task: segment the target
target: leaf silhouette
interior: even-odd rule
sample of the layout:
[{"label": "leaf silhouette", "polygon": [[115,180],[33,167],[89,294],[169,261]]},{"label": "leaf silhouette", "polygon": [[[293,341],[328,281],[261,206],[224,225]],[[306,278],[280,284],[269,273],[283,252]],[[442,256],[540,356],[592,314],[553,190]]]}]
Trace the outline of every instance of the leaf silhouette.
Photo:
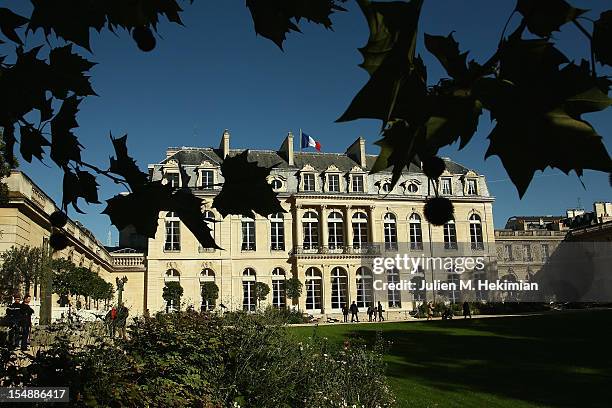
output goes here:
[{"label": "leaf silhouette", "polygon": [[111,133],[110,136],[115,152],[116,157],[111,157],[109,171],[119,175],[123,177],[134,192],[139,189],[148,181],[148,175],[140,170],[136,164],[135,160],[128,155],[127,142],[127,134],[119,138],[114,139]]},{"label": "leaf silhouette", "polygon": [[42,134],[39,130],[31,126],[20,126],[20,152],[22,156],[27,162],[31,163],[33,156],[42,162],[43,154],[43,146],[51,146],[51,144]]},{"label": "leaf silhouette", "polygon": [[72,44],[61,47],[52,49],[49,55],[50,65],[53,77],[50,81],[51,86],[51,90],[56,98],[65,99],[70,90],[79,96],[96,95],[92,88],[89,80],[89,76],[83,74],[88,71],[96,64],[89,61],[79,55],[72,52]]},{"label": "leaf silhouette", "polygon": [[64,210],[70,203],[76,211],[80,213],[84,213],[78,206],[78,198],[83,198],[88,203],[99,203],[98,199],[97,190],[98,185],[94,176],[86,171],[77,170],[77,172],[67,171],[64,172],[63,187],[63,196],[62,200]]},{"label": "leaf silhouette", "polygon": [[336,0],[246,0],[246,6],[250,10],[254,24],[256,33],[271,40],[281,49],[283,49],[283,43],[286,38],[286,34],[292,31],[300,32],[299,27],[291,20],[294,19],[297,23],[302,17],[311,22],[322,24],[327,28],[331,28],[332,24],[330,16],[334,11],[345,11],[345,9],[338,5]]},{"label": "leaf silhouette", "polygon": [[266,179],[270,174],[272,168],[261,167],[255,162],[248,162],[248,149],[233,157],[226,157],[220,168],[225,181],[221,191],[213,200],[213,205],[220,213],[224,217],[230,214],[254,218],[254,212],[266,217],[272,213],[285,212],[271,186]]},{"label": "leaf silhouette", "polygon": [[59,111],[51,121],[52,146],[50,155],[53,161],[60,167],[66,167],[70,159],[79,163],[81,159],[80,155],[81,145],[78,141],[76,136],[71,131],[71,129],[78,127],[76,117],[80,100],[74,95],[64,100]]},{"label": "leaf silhouette", "polygon": [[597,60],[602,64],[612,66],[612,10],[609,10],[601,13],[600,17],[594,24],[592,44],[594,53]]},{"label": "leaf silhouette", "polygon": [[14,154],[14,146],[16,141],[14,133],[15,129],[13,123],[8,122],[2,124],[3,128],[2,132],[3,144],[3,156],[10,168],[16,167],[17,163]]},{"label": "leaf silhouette", "polygon": [[573,7],[564,0],[518,0],[516,8],[524,17],[529,31],[541,37],[550,37],[553,31],[558,31],[562,25],[571,21],[586,12],[586,10],[578,9]]},{"label": "leaf silhouette", "polygon": [[465,78],[468,74],[468,69],[466,65],[467,52],[460,53],[458,44],[453,37],[453,33],[450,33],[447,37],[425,34],[425,46],[440,62],[450,76],[455,79],[460,79]]},{"label": "leaf silhouette", "polygon": [[345,112],[337,121],[339,122],[365,118],[381,119],[385,122],[393,118],[405,118],[410,115],[419,115],[418,111],[422,100],[426,94],[426,71],[421,59],[415,57],[416,37],[422,0],[413,0],[409,2],[372,2],[361,0],[359,4],[370,28],[370,35],[367,45],[359,50],[364,55],[364,62],[360,65],[371,74],[370,80],[355,97]]},{"label": "leaf silhouette", "polygon": [[9,39],[14,42],[18,44],[23,45],[22,41],[16,33],[15,30],[28,22],[28,19],[16,14],[10,10],[6,8],[0,8],[0,31]]}]

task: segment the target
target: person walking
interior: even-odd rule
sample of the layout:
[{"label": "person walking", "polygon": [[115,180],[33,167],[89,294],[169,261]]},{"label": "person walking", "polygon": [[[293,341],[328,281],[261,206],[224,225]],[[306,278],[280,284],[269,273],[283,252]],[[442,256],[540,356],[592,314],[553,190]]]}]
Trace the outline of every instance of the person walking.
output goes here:
[{"label": "person walking", "polygon": [[467,301],[464,301],[463,306],[463,315],[465,320],[469,315],[470,320],[471,318],[471,312],[469,304]]},{"label": "person walking", "polygon": [[20,329],[22,317],[22,312],[20,300],[21,300],[19,293],[13,296],[13,302],[8,307],[6,311],[6,320],[9,326],[8,341],[8,345],[10,349],[14,349],[18,347],[20,341],[20,337],[21,331]]},{"label": "person walking", "polygon": [[383,316],[383,312],[384,312],[381,302],[379,300],[377,308],[379,321],[381,322],[385,320]]},{"label": "person walking", "polygon": [[355,319],[357,323],[358,321],[359,323],[358,312],[358,308],[355,302],[356,301],[353,301],[350,307],[351,317],[351,322],[354,322]]},{"label": "person walking", "polygon": [[121,303],[117,311],[116,325],[118,330],[119,337],[125,340],[126,338],[126,329],[127,319],[129,315],[129,309],[125,305],[125,303]]},{"label": "person walking", "polygon": [[345,303],[342,307],[343,318],[343,322],[346,323],[348,322],[348,318],[349,310],[348,306]]},{"label": "person walking", "polygon": [[374,311],[374,307],[373,309],[372,305],[369,305],[367,309],[367,313],[369,321],[370,322],[372,322],[372,318]]},{"label": "person walking", "polygon": [[31,300],[31,296],[29,294],[24,297],[24,302],[20,305],[21,311],[21,351],[27,351],[29,347],[30,341],[30,336],[32,324],[31,318],[35,311],[29,305]]},{"label": "person walking", "polygon": [[427,305],[427,320],[429,320],[433,318],[433,309],[432,302],[428,302]]}]

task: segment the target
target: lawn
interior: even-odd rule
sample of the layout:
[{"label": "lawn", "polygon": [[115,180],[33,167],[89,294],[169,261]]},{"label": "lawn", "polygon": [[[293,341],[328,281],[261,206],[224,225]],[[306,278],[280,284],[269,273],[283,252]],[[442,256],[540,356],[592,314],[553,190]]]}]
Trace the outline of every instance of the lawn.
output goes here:
[{"label": "lawn", "polygon": [[[316,329],[318,334],[340,344],[347,338],[358,338],[367,343],[374,343],[377,331],[392,344],[387,357],[387,377],[398,398],[398,407],[591,407],[612,407],[612,310],[560,312],[538,316],[508,317],[484,319],[376,324],[356,324],[321,326]],[[310,336],[315,329],[309,327],[291,328],[299,336]]]}]

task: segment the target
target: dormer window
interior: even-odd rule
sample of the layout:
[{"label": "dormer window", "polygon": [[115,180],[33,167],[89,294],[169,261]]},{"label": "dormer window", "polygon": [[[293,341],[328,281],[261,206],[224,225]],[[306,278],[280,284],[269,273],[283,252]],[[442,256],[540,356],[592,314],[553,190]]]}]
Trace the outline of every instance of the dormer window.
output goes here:
[{"label": "dormer window", "polygon": [[387,182],[384,182],[381,187],[381,191],[384,193],[388,193],[392,190],[391,187],[391,183]]},{"label": "dormer window", "polygon": [[303,174],[303,190],[306,191],[315,191],[315,175],[310,173],[305,173],[307,174]]},{"label": "dormer window", "polygon": [[442,195],[452,195],[451,178],[441,178],[440,181],[440,191]]},{"label": "dormer window", "polygon": [[170,185],[172,187],[176,188],[180,187],[180,177],[179,173],[169,172],[164,175],[164,179],[166,180],[166,184]]},{"label": "dormer window", "polygon": [[278,190],[282,188],[282,183],[280,180],[276,179],[272,179],[270,184],[271,184],[273,190]]},{"label": "dormer window", "polygon": [[329,174],[327,177],[327,188],[328,192],[340,192],[340,175],[338,174]]},{"label": "dormer window", "polygon": [[201,185],[202,189],[213,189],[214,187],[214,174],[213,170],[201,170]]},{"label": "dormer window", "polygon": [[418,186],[414,183],[409,183],[406,188],[406,190],[410,193],[417,193],[418,191]]},{"label": "dormer window", "polygon": [[352,192],[364,192],[364,176],[362,175],[353,175],[352,178]]},{"label": "dormer window", "polygon": [[478,195],[477,182],[477,180],[475,179],[467,179],[466,194],[469,195]]}]

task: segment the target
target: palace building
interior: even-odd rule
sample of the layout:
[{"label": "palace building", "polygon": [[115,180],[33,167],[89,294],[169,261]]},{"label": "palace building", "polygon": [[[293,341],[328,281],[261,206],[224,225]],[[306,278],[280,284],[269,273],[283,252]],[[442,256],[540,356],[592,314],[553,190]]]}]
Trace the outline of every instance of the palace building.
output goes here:
[{"label": "palace building", "polygon": [[[152,313],[176,307],[165,302],[161,294],[167,282],[178,281],[184,291],[180,307],[191,305],[197,309],[216,305],[202,305],[201,284],[213,280],[220,290],[217,304],[232,310],[252,310],[270,305],[278,307],[293,306],[314,315],[339,314],[343,304],[355,301],[362,311],[371,303],[380,301],[389,313],[405,314],[426,299],[422,292],[403,289],[372,290],[375,278],[391,283],[409,280],[458,280],[455,272],[431,266],[414,271],[391,269],[379,276],[372,273],[372,258],[402,253],[404,248],[415,257],[483,257],[488,267],[483,270],[466,272],[461,279],[496,279],[492,202],[484,177],[446,158],[446,170],[440,181],[440,193],[453,201],[455,209],[454,221],[442,226],[430,226],[422,213],[426,198],[433,195],[433,191],[421,169],[413,165],[405,171],[397,185],[391,190],[391,171],[369,174],[376,157],[365,153],[365,139],[359,138],[343,153],[315,153],[294,151],[293,135],[289,133],[278,150],[249,150],[248,158],[262,166],[274,166],[269,180],[286,212],[252,219],[234,215],[223,218],[210,206],[223,181],[220,169],[223,158],[241,153],[245,149],[230,149],[230,132],[224,131],[219,148],[169,148],[161,162],[149,166],[150,178],[181,186],[180,164],[189,176],[189,187],[207,203],[203,209],[205,218],[217,221],[210,223],[216,243],[224,250],[204,249],[174,213],[168,212],[159,214],[158,230],[154,239],[144,239],[128,228],[120,232],[120,253],[136,265],[127,275],[131,282],[143,282],[142,287],[129,286],[124,294],[137,313],[147,308]],[[284,282],[294,275],[304,284],[299,300],[287,299]],[[255,296],[255,282],[265,282],[271,290],[266,299],[259,303]],[[449,300],[459,301],[459,293],[441,293]],[[475,292],[474,297],[484,299],[485,293]]]}]

